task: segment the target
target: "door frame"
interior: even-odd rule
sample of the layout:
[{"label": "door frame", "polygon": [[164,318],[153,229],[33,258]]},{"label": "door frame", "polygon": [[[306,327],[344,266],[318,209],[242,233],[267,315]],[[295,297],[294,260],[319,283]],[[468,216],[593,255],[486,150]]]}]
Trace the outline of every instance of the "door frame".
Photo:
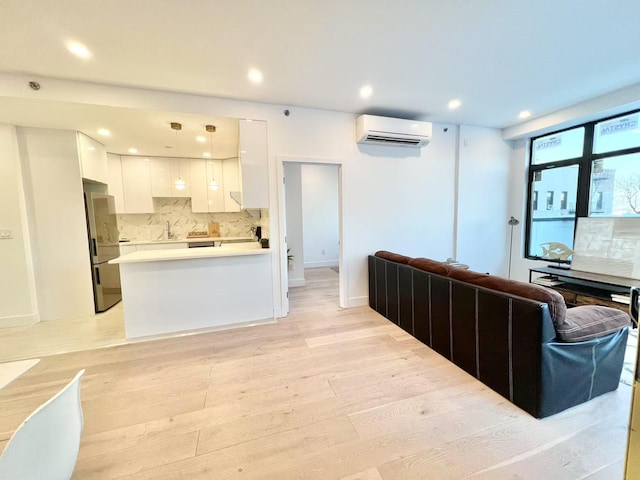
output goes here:
[{"label": "door frame", "polygon": [[286,210],[284,176],[284,163],[290,163],[326,165],[331,166],[338,166],[339,244],[339,307],[348,309],[348,297],[347,266],[345,260],[347,249],[345,230],[345,194],[344,189],[346,168],[344,160],[340,159],[320,157],[276,155],[278,187],[278,205],[280,260],[280,284],[282,316],[287,316],[289,312],[288,285],[288,270],[287,247],[285,240],[286,232]]}]

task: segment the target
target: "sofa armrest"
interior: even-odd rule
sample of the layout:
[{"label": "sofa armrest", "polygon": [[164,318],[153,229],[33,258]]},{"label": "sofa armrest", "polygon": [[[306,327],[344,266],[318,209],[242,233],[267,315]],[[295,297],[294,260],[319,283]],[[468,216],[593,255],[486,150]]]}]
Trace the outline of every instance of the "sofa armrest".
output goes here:
[{"label": "sofa armrest", "polygon": [[542,360],[540,408],[537,417],[543,418],[584,402],[617,388],[622,370],[628,334],[628,327],[622,329],[604,336],[585,341],[571,343],[555,341],[542,344]]}]

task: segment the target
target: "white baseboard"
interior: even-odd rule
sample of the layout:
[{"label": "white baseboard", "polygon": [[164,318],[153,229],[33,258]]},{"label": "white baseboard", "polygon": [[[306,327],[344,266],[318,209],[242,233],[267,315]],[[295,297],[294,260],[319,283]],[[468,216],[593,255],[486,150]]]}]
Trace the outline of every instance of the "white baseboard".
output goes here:
[{"label": "white baseboard", "polygon": [[313,262],[305,262],[304,264],[304,268],[309,268],[330,267],[335,267],[339,266],[339,262],[336,258],[336,260],[332,260]]},{"label": "white baseboard", "polygon": [[355,307],[364,306],[368,306],[369,304],[369,300],[368,296],[363,296],[359,297],[350,297],[348,300],[348,308]]},{"label": "white baseboard", "polygon": [[40,321],[38,312],[33,314],[18,316],[4,317],[0,318],[0,328],[5,328],[19,326],[27,326],[35,324]]},{"label": "white baseboard", "polygon": [[306,281],[304,278],[300,279],[291,279],[291,277],[288,281],[288,285],[290,288],[293,287],[302,287],[306,285]]}]

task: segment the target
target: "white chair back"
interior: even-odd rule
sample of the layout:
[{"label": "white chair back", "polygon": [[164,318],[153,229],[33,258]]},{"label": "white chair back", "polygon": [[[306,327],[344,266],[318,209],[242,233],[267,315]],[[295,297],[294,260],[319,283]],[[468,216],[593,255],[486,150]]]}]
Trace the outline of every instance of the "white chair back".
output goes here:
[{"label": "white chair back", "polygon": [[85,371],[81,370],[70,383],[52,398],[35,410],[16,430],[9,441],[0,459],[0,480],[67,480],[71,478],[77,459],[83,425],[83,416],[80,398],[80,381]]}]

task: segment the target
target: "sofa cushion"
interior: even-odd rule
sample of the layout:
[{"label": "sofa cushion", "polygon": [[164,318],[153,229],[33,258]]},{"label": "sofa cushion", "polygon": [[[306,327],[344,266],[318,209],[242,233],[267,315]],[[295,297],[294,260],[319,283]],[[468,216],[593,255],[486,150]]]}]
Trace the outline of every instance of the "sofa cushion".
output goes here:
[{"label": "sofa cushion", "polygon": [[483,287],[518,296],[541,302],[547,303],[551,318],[556,328],[564,322],[567,309],[563,296],[556,291],[539,285],[507,279],[501,277],[488,275],[484,278],[478,280],[477,284]]},{"label": "sofa cushion", "polygon": [[481,273],[470,270],[458,268],[452,268],[448,274],[449,277],[458,280],[478,285],[480,280],[489,277],[489,274]]},{"label": "sofa cushion", "polygon": [[446,276],[452,268],[445,263],[425,258],[416,258],[409,261],[409,265],[415,268],[432,273]]},{"label": "sofa cushion", "polygon": [[581,306],[568,309],[563,323],[555,326],[559,339],[565,342],[575,342],[588,340],[615,332],[630,324],[630,319],[629,315],[622,311],[613,308],[601,306]]},{"label": "sofa cushion", "polygon": [[408,264],[412,258],[407,256],[402,255],[387,251],[379,251],[375,253],[375,256],[381,258],[398,263],[404,264]]}]

